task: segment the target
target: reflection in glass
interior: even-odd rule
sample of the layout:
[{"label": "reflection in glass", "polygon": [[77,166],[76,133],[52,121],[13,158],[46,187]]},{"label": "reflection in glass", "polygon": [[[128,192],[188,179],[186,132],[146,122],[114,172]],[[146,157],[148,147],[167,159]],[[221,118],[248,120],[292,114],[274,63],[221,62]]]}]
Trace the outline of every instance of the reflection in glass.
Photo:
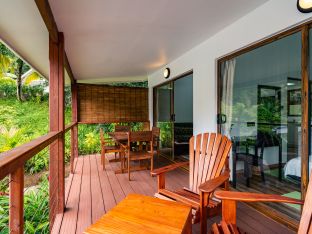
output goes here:
[{"label": "reflection in glass", "polygon": [[[230,60],[221,63],[222,92],[221,97],[221,114],[226,115],[226,121],[221,126],[222,133],[231,137],[234,144],[231,158],[232,184],[237,190],[264,193],[271,193],[301,199],[301,68],[301,33],[297,33],[253,50]],[[277,210],[293,218],[298,220],[300,216],[300,206],[281,204],[270,204],[269,207]]]}]

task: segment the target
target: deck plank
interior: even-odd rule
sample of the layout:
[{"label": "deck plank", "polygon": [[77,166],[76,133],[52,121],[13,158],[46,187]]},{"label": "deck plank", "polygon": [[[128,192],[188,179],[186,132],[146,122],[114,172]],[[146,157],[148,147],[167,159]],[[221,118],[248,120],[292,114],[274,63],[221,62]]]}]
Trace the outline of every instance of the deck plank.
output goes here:
[{"label": "deck plank", "polygon": [[124,199],[125,197],[125,195],[121,186],[118,180],[114,171],[109,163],[107,163],[106,168],[107,169],[103,172],[106,173],[109,180],[109,182],[111,186],[116,203],[118,203]]},{"label": "deck plank", "polygon": [[[120,184],[125,195],[127,195],[131,193],[135,193],[135,192],[131,186],[127,176],[126,174],[117,174],[116,176]],[[109,165],[113,171],[118,170],[120,168],[120,164],[118,163],[110,163]]]},{"label": "deck plank", "polygon": [[102,193],[103,198],[104,202],[104,207],[106,213],[116,205],[115,197],[114,197],[113,193],[109,180],[105,171],[104,172],[100,162],[100,158],[98,156],[94,156],[92,157],[96,157],[96,159],[99,175]]},{"label": "deck plank", "polygon": [[91,179],[90,157],[88,156],[84,156],[83,159],[83,174],[81,182],[81,190],[80,194],[79,207],[77,225],[76,233],[79,234],[83,232],[87,227],[91,225],[91,214],[92,210],[91,197],[91,183],[90,179]]},{"label": "deck plank", "polygon": [[93,223],[101,217],[101,216],[105,214],[104,203],[103,196],[103,192],[101,188],[101,186],[97,164],[96,157],[95,157],[90,156],[90,162],[91,172],[90,170],[91,176],[91,191],[92,211],[92,223]]},{"label": "deck plank", "polygon": [[60,233],[68,234],[69,233],[74,233],[76,232],[77,222],[77,216],[78,214],[80,197],[81,183],[83,171],[83,165],[84,161],[82,157],[77,158],[77,163],[75,173],[73,177],[72,185],[69,194],[68,200],[66,206],[66,210],[64,214],[61,226]]},{"label": "deck plank", "polygon": [[[132,172],[131,175],[132,180],[129,182],[127,174],[115,174],[114,170],[118,169],[119,163],[107,163],[105,172],[103,170],[98,155],[91,155],[77,158],[75,174],[72,176],[67,184],[68,196],[66,205],[67,209],[62,218],[58,215],[55,223],[61,226],[60,233],[81,233],[86,226],[94,222],[113,207],[129,193],[138,193],[153,196],[156,191],[156,178],[150,176],[149,170],[144,171]],[[244,204],[239,204],[237,211],[237,223],[241,230],[250,233],[278,233],[289,234],[294,233],[286,227],[263,215],[254,209]],[[188,187],[188,173],[181,168],[166,174],[166,184],[169,189],[176,189],[184,186]],[[208,219],[208,231],[214,222],[219,222],[222,217],[218,216]],[[161,158],[155,161],[155,165],[160,166],[171,163]],[[199,224],[192,225],[193,233],[200,233]],[[53,227],[53,233],[57,233],[58,228]]]}]

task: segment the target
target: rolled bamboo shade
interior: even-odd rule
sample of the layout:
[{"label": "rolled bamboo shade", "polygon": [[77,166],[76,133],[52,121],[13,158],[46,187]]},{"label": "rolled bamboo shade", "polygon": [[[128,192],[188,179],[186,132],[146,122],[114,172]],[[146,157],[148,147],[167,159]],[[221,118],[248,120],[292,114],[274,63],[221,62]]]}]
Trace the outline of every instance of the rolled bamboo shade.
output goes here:
[{"label": "rolled bamboo shade", "polygon": [[88,123],[107,123],[130,122],[148,122],[148,88],[125,87],[102,85],[78,84],[78,118],[79,122]]}]

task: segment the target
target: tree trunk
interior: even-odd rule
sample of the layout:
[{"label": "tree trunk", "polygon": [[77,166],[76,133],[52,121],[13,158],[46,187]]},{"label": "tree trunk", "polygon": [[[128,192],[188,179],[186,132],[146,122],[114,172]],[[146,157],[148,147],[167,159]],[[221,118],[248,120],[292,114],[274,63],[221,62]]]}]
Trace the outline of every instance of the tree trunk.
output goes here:
[{"label": "tree trunk", "polygon": [[24,101],[24,98],[22,92],[22,69],[24,64],[23,60],[19,59],[17,61],[17,65],[16,74],[17,78],[16,82],[17,88],[17,99],[20,101]]}]

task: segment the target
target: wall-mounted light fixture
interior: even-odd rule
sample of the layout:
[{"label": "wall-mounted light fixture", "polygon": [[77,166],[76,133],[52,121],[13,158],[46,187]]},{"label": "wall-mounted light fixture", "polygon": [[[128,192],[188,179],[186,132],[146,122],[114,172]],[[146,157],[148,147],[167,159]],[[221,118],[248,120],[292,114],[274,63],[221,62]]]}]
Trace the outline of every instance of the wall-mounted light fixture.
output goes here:
[{"label": "wall-mounted light fixture", "polygon": [[167,66],[164,70],[163,74],[164,76],[164,78],[167,78],[165,79],[169,78],[170,74],[170,70]]},{"label": "wall-mounted light fixture", "polygon": [[304,13],[308,13],[312,12],[312,0],[297,0],[297,7],[300,12]]}]

